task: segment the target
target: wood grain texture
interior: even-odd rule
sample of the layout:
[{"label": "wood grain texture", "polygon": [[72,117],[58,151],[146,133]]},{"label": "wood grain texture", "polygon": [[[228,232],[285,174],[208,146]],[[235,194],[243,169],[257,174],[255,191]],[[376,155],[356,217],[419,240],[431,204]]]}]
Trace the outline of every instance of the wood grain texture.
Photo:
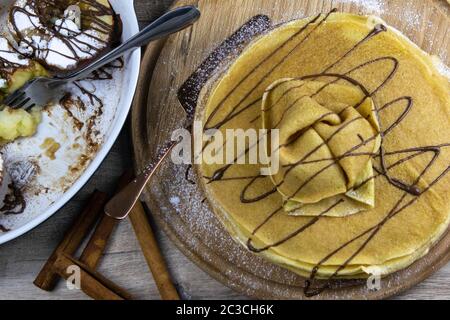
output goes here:
[{"label": "wood grain texture", "polygon": [[[45,223],[24,236],[0,247],[0,299],[88,299],[81,291],[68,290],[61,281],[54,292],[45,292],[35,287],[32,283],[37,274],[56,246],[61,240],[65,232],[95,189],[112,192],[116,181],[125,169],[132,166],[132,152],[130,146],[130,128],[128,123],[106,160],[89,182],[66,206]],[[126,289],[135,297],[142,299],[160,299],[159,295],[133,232],[131,225],[127,221],[117,227],[98,270]],[[162,232],[155,227],[156,235],[160,243],[171,272],[179,286],[185,298],[200,299],[240,299],[242,296],[213,279],[185,257]],[[426,280],[396,298],[401,299],[450,299],[450,263]],[[167,9],[173,0],[134,0],[141,26],[145,25]]]}]

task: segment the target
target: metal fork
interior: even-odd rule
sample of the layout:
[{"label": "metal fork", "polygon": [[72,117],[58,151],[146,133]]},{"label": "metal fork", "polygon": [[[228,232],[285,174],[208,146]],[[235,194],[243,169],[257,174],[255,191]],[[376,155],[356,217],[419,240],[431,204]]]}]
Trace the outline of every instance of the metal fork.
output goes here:
[{"label": "metal fork", "polygon": [[18,108],[29,109],[35,106],[45,106],[50,102],[59,100],[65,92],[60,88],[66,84],[88,77],[94,71],[110,63],[123,55],[130,50],[138,48],[147,44],[152,41],[159,39],[182,30],[194,23],[200,16],[200,12],[195,6],[185,6],[173,10],[165,14],[127,41],[118,47],[82,69],[72,73],[67,76],[58,78],[53,78],[39,77],[28,82],[21,88],[8,96],[3,102],[3,104],[16,109]]}]

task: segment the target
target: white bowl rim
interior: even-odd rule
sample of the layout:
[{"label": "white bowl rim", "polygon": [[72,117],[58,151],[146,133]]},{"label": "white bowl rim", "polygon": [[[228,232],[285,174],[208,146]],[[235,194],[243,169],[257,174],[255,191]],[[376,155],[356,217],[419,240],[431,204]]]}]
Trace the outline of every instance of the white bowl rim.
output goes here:
[{"label": "white bowl rim", "polygon": [[[101,148],[97,154],[81,176],[75,182],[63,195],[60,199],[47,208],[44,213],[40,214],[25,224],[17,228],[0,235],[0,245],[22,236],[42,223],[52,216],[68,202],[74,197],[89,180],[100,166],[116,141],[126,121],[130,110],[137,85],[140,68],[141,50],[136,50],[130,54],[128,67],[130,75],[130,80],[127,84],[127,90],[122,90],[121,101],[117,108],[117,113],[114,127],[111,130]],[[136,34],[139,30],[138,21],[132,0],[130,5],[125,6],[129,12],[117,12],[121,15],[122,19],[126,19],[127,25],[130,29],[131,33]],[[128,89],[133,87],[133,91]]]}]

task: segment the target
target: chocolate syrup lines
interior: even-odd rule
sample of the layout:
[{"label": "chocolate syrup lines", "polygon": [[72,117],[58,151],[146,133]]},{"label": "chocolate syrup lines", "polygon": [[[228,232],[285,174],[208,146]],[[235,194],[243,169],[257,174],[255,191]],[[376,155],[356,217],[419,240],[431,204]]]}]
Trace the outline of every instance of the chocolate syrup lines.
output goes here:
[{"label": "chocolate syrup lines", "polygon": [[[406,117],[412,106],[412,99],[409,97],[401,97],[383,106],[383,110],[404,99],[408,100],[408,104],[405,110],[395,122],[384,132],[382,131],[379,133],[381,137],[380,160],[383,174],[390,183],[396,187],[414,195],[418,195],[420,192],[417,187],[409,186],[403,182],[395,178],[392,178],[389,174],[385,163],[383,143],[385,134],[388,133]],[[353,147],[348,151],[342,155],[333,159],[332,162],[307,179],[303,184],[299,186],[295,193],[289,197],[286,201],[291,199],[316,177],[329,168],[335,165],[340,160],[346,157],[350,153],[366,145],[377,138],[379,134],[376,134],[366,140],[364,140],[359,144]],[[327,145],[337,134],[350,125],[355,122],[364,118],[362,117],[358,117],[349,121],[337,129],[334,133],[315,148],[308,153],[299,161],[291,165],[284,165],[288,168],[285,173],[283,179],[285,179],[287,174],[311,156],[322,147]],[[366,99],[370,95],[367,90],[359,82],[352,80],[351,83],[359,86],[366,95]],[[375,107],[375,112],[380,124],[379,110]],[[339,77],[338,75],[330,74],[325,74],[326,76]],[[306,78],[315,77],[315,75],[311,76],[301,77],[302,80]],[[349,77],[346,76],[340,79],[350,80]]]},{"label": "chocolate syrup lines", "polygon": [[125,66],[124,59],[122,58],[118,58],[118,59],[114,61],[103,67],[99,68],[99,69],[92,72],[91,76],[88,77],[83,80],[109,80],[113,79],[113,75],[112,70],[117,69],[121,69]]},{"label": "chocolate syrup lines", "polygon": [[[18,63],[15,63],[4,58],[0,56],[0,69],[8,69],[19,68],[22,66]],[[0,50],[0,53],[4,53],[13,54],[16,52],[12,51]]]},{"label": "chocolate syrup lines", "polygon": [[[255,86],[249,90],[249,92],[245,95],[242,98],[232,109],[225,118],[225,119],[213,126],[209,125],[217,111],[222,107],[227,99],[231,94],[233,92],[251,76],[254,72],[277,53],[279,49],[283,48],[288,45],[291,41],[295,40],[298,36],[303,34],[308,28],[311,25],[318,21],[322,16],[322,14],[319,14],[315,17],[285,42],[278,48],[268,55],[257,67],[252,70],[240,81],[231,89],[230,93],[221,100],[216,108],[212,112],[207,119],[205,125],[204,130],[213,129],[217,129],[232,118],[234,114],[242,102],[243,102],[251,95],[252,91],[262,84],[266,77],[261,78]],[[299,47],[307,40],[312,33],[324,23],[331,13],[338,11],[333,9],[313,27],[313,30],[308,33],[291,51],[279,62],[269,70],[266,74],[266,76],[274,71],[278,67]]]},{"label": "chocolate syrup lines", "polygon": [[[398,68],[398,60],[392,57],[381,57],[361,64],[342,74],[345,76],[350,76],[352,73],[365,67],[383,61],[390,61],[393,63],[393,67],[391,71],[386,78],[376,89],[371,92],[370,96],[374,96],[381,88],[391,80]],[[322,88],[321,88],[315,93],[311,97],[311,98],[319,94],[323,90],[330,85],[335,83],[341,80],[338,76],[334,80],[324,84]],[[283,97],[291,91],[302,87],[302,85],[297,86],[293,86],[282,95],[274,104],[274,106],[280,102]],[[255,101],[248,105],[248,107],[241,110],[240,113],[253,106],[261,103],[263,99],[259,98],[259,99]],[[253,123],[261,118],[261,115],[259,115],[249,122]],[[359,106],[363,101],[358,104]],[[363,42],[367,41],[367,36],[365,41]],[[373,34],[372,36],[377,35]],[[276,87],[272,88],[275,89]],[[293,80],[299,80],[298,79]]]},{"label": "chocolate syrup lines", "polygon": [[337,60],[332,64],[328,67],[322,71],[322,73],[326,73],[341,62],[343,60],[349,56],[353,52],[357,49],[363,44],[371,39],[375,36],[382,32],[386,32],[387,30],[386,26],[382,24],[377,24],[366,36],[351,48],[343,55],[342,55],[340,59]]},{"label": "chocolate syrup lines", "polygon": [[[416,147],[399,150],[385,150],[384,143],[386,138],[407,116],[413,107],[413,99],[408,96],[403,96],[390,101],[379,108],[374,100],[375,107],[374,111],[382,130],[372,137],[359,137],[361,142],[339,157],[326,159],[308,160],[309,154],[297,163],[288,165],[288,168],[315,162],[330,161],[332,166],[341,159],[348,157],[369,156],[378,161],[380,166],[373,165],[375,174],[355,187],[355,189],[360,187],[372,179],[383,177],[393,186],[403,192],[400,197],[382,220],[347,242],[341,245],[326,256],[314,267],[309,280],[305,281],[305,295],[309,297],[320,293],[331,286],[331,282],[327,281],[324,286],[313,288],[313,283],[321,267],[332,257],[351,244],[359,240],[364,239],[362,243],[346,260],[342,265],[338,266],[328,280],[335,278],[347,266],[358,256],[388,221],[414,204],[424,194],[440,181],[450,171],[450,165],[421,190],[417,186],[433,166],[440,155],[442,148],[450,147],[450,143],[428,146]],[[358,108],[365,100],[374,96],[393,79],[398,70],[399,62],[396,58],[388,56],[378,58],[365,62],[342,74],[329,71],[363,44],[378,34],[387,30],[384,25],[377,25],[370,33],[331,65],[324,69],[322,73],[300,77],[297,79],[304,80],[318,79],[325,77],[333,79],[312,96],[319,94],[326,86],[339,81],[345,81],[357,87],[364,93],[364,98],[354,108]],[[208,117],[204,129],[218,129],[244,111],[260,103],[261,99],[256,100],[241,108],[241,104],[250,96],[252,91],[256,88],[278,67],[280,63],[269,69],[266,75],[227,113],[223,119],[219,119],[215,125],[211,125],[212,120],[228,99],[251,75],[258,68],[275,55],[276,49],[265,60],[242,79],[218,104]],[[341,203],[344,199],[340,199],[317,217],[312,217],[310,221],[285,237],[273,243],[257,249],[252,242],[257,233],[278,213],[283,213],[282,206],[274,210],[255,228],[247,243],[248,250],[259,253],[280,245],[300,234],[316,223],[331,210]],[[251,203],[260,201],[275,193],[277,186],[251,198],[246,196],[252,185],[267,177],[259,175],[253,176],[223,176],[232,165],[227,165],[217,170],[212,177],[205,177],[210,183],[214,182],[238,180],[249,180],[241,192],[240,199],[242,203]],[[391,63],[392,69],[378,86],[371,91],[352,77],[353,72],[376,63]],[[410,185],[390,175],[389,172],[394,168],[427,153],[431,153],[432,157]],[[320,15],[314,18],[286,42],[282,46],[297,38],[308,29],[311,24],[318,23],[300,42],[295,48],[299,47],[335,10],[331,10],[320,22]],[[392,123],[384,124],[380,121],[380,113],[388,109],[405,104],[397,118]],[[358,149],[377,138],[379,135],[382,141],[380,151],[376,153],[366,152],[357,152]],[[385,158],[392,156],[400,156],[405,155],[388,165]],[[288,58],[289,53],[282,61]],[[256,121],[260,116],[250,122]]]},{"label": "chocolate syrup lines", "polygon": [[[323,73],[300,77],[294,80],[316,80],[321,77],[330,77],[337,78],[333,81],[344,80],[357,87],[363,92],[365,96],[354,108],[358,108],[363,103],[366,98],[370,97],[380,90],[383,86],[391,80],[398,67],[398,60],[392,57],[383,57],[372,60],[355,67],[344,74],[327,73],[330,69],[337,65],[341,62],[364,43],[382,32],[387,30],[385,26],[380,25],[376,25],[364,38],[351,48],[347,52],[328,67],[324,69]],[[218,129],[244,111],[260,102],[261,98],[247,105],[239,111],[235,112],[239,107],[251,94],[253,90],[263,83],[266,78],[292,54],[295,50],[299,48],[310,35],[328,19],[331,14],[338,10],[333,9],[307,34],[285,57],[266,73],[250,91],[235,105],[231,108],[232,110],[214,127],[208,127],[208,124],[214,116],[223,106],[225,102],[239,87],[247,79],[260,67],[273,56],[275,55],[278,50],[300,35],[307,30],[309,25],[316,23],[322,14],[316,16],[278,48],[269,54],[269,56],[263,60],[263,62],[249,72],[230,92],[230,93],[221,100],[208,117],[204,129],[205,131],[209,129]],[[366,66],[384,60],[394,61],[393,68],[389,74],[377,88],[371,94],[362,84],[347,75]],[[218,170],[217,174],[222,177],[231,166],[228,165]],[[255,117],[251,122],[256,121]]]},{"label": "chocolate syrup lines", "polygon": [[[322,212],[317,216],[312,218],[309,222],[305,224],[298,229],[291,233],[286,237],[272,244],[259,248],[255,248],[251,243],[251,239],[252,238],[248,239],[247,245],[249,249],[250,250],[256,253],[259,253],[282,244],[287,241],[293,238],[306,230],[317,222],[318,222],[321,217],[330,211],[341,203],[345,202],[344,201],[343,199],[338,200],[338,201]],[[281,208],[277,210],[278,213]]]},{"label": "chocolate syrup lines", "polygon": [[[68,103],[63,102],[71,99],[66,95],[60,103],[74,120],[75,126],[80,130],[85,124],[87,128],[85,136],[86,141],[91,151],[96,151],[98,147],[98,143],[93,140],[97,133],[95,129],[96,120],[103,112],[104,103],[94,90],[89,90],[84,87],[82,83],[86,80],[93,81],[101,81],[113,79],[113,71],[116,69],[122,69],[125,61],[121,58],[96,71],[90,76],[82,81],[77,81],[75,85],[91,104],[95,109],[92,116],[87,119],[86,123],[82,123],[73,114],[69,109]],[[46,21],[40,21],[49,23],[48,27],[52,37],[63,37],[59,32],[63,29],[70,31],[62,26],[59,30],[53,29],[56,26],[50,20],[54,16],[46,16],[44,11],[56,8],[60,14],[71,4],[76,1],[61,0],[46,0],[32,1],[30,0],[26,3],[36,12],[40,12],[40,14],[33,14],[26,9],[15,6],[10,11],[11,16],[16,12],[20,12],[26,14],[30,22],[36,27],[37,31],[45,31],[34,23],[37,18]],[[82,9],[83,19],[90,24],[90,29],[106,35],[115,32],[114,26],[105,22],[100,18],[106,15],[114,16],[114,12],[109,8],[102,5],[94,0],[82,0],[75,3],[90,9]],[[26,202],[20,189],[14,187],[14,185],[9,185],[10,192],[5,198],[3,207],[0,209],[0,213],[7,215],[14,215],[23,213],[26,208]],[[19,69],[28,67],[30,63],[24,64],[13,62],[27,59],[22,53],[17,50],[5,37],[4,39],[10,45],[10,50],[0,50],[0,54],[12,54],[17,55],[12,62],[4,57],[0,57],[0,76],[5,77],[7,80],[9,75]],[[73,46],[83,52],[83,48],[79,45],[89,46],[87,42],[75,39],[75,36],[68,36],[62,39],[66,43],[72,41]],[[100,43],[104,42],[104,50],[107,43],[91,33],[87,37]],[[85,106],[78,96],[76,102],[79,107],[84,110]],[[35,60],[40,60],[33,56],[40,52],[36,51],[28,56]],[[0,225],[0,232],[10,231]],[[14,30],[18,32],[16,24],[12,23]],[[95,48],[91,45],[90,49]],[[53,15],[54,11],[49,14]],[[39,50],[39,48],[33,48]]]},{"label": "chocolate syrup lines", "polygon": [[[20,64],[20,63],[9,60],[7,58],[0,56],[0,76],[5,79],[9,79],[8,78],[14,70],[27,67],[29,65],[27,64]],[[7,39],[0,35],[0,39],[1,38],[7,43],[10,48],[9,50],[0,50],[0,54],[15,55],[17,55],[17,58],[20,59],[23,57],[22,54],[17,51]]]},{"label": "chocolate syrup lines", "polygon": [[[263,67],[264,63],[270,60],[276,53],[305,32],[308,28],[310,26],[316,23],[323,14],[320,14],[316,16],[297,32],[283,43],[280,47],[271,52],[259,65],[254,68],[238,82],[222,100],[221,100],[208,117],[206,121],[204,130],[213,129],[218,129],[222,126],[247,109],[261,101],[261,99],[256,100],[243,107],[241,110],[236,111],[243,102],[251,95],[252,91],[262,84],[267,77],[269,75],[275,71],[294,52],[307,40],[309,39],[310,35],[318,29],[329,17],[333,13],[337,11],[337,9],[333,9],[327,13],[297,45],[274,66],[268,70],[264,76],[257,83],[254,87],[250,89],[248,94],[244,95],[238,103],[232,107],[230,112],[226,115],[224,119],[213,126],[208,126],[212,119],[224,104],[227,99],[258,69]],[[387,30],[385,26],[379,24],[374,27],[366,36],[349,50],[339,59],[322,71],[322,73],[326,73],[343,60],[364,43],[378,34]],[[365,66],[367,64],[363,64],[347,72],[350,73]],[[338,76],[347,76],[345,74]]]},{"label": "chocolate syrup lines", "polygon": [[[326,279],[330,280],[334,278],[347,266],[348,266],[355,257],[364,250],[364,249],[387,222],[417,201],[420,197],[414,197],[401,207],[400,205],[409,193],[404,192],[393,208],[382,221],[370,228],[360,234],[333,251],[323,259],[314,267],[309,279],[305,281],[305,286],[304,290],[305,296],[310,297],[319,294],[330,287],[330,282],[328,281],[322,286],[312,289],[313,280],[314,281],[321,266],[332,257],[349,245],[355,241],[367,235],[369,235],[367,239],[354,252],[344,263],[337,268],[331,276]],[[450,165],[434,180],[427,187],[422,193],[426,192],[437,183],[450,171]],[[416,180],[416,184],[426,171],[430,168],[432,163],[437,158],[438,154],[437,153]]]},{"label": "chocolate syrup lines", "polygon": [[14,183],[8,184],[8,189],[9,189],[8,193],[3,201],[3,207],[0,208],[0,213],[7,215],[16,215],[20,214],[24,212],[26,208],[26,202],[23,194],[21,190],[14,185]]},{"label": "chocolate syrup lines", "polygon": [[[112,9],[101,4],[95,0],[70,1],[52,0],[28,0],[23,8],[18,6],[13,6],[10,11],[10,23],[14,31],[18,45],[27,47],[31,52],[22,53],[28,57],[39,61],[48,68],[52,67],[46,60],[50,53],[54,53],[66,59],[73,61],[76,67],[82,59],[86,60],[86,56],[91,59],[116,43],[115,38],[116,33],[115,14]],[[65,11],[71,4],[76,4],[80,5],[83,24],[80,31],[76,32],[63,26],[55,26],[54,19],[56,14],[60,19]],[[48,43],[55,38],[62,42],[70,53],[63,53],[62,50],[57,50],[47,47],[43,47],[37,44],[33,40],[36,36],[41,37]],[[29,23],[34,26],[33,30],[20,30],[16,19],[18,14],[25,15],[28,19]],[[111,25],[101,18],[107,16],[111,16],[114,22]]]},{"label": "chocolate syrup lines", "polygon": [[[324,290],[330,288],[330,282],[326,282],[323,286],[311,289],[313,281],[314,281],[321,266],[327,261],[339,252],[351,244],[367,235],[369,236],[342,265],[338,266],[332,275],[327,279],[330,280],[334,278],[361,252],[388,221],[416,202],[421,197],[417,196],[413,197],[403,205],[401,205],[408,195],[405,191],[394,206],[380,222],[364,231],[340,246],[325,257],[314,267],[310,277],[305,283],[305,296],[310,297],[319,294]],[[256,228],[247,242],[248,249],[256,253],[259,253],[280,245],[300,234],[319,221],[319,219],[343,201],[342,198],[318,216],[313,218],[307,223],[285,237],[273,243],[260,248],[257,248],[252,245],[253,236],[278,213],[282,212],[282,207],[275,210]],[[407,149],[400,151],[406,153],[415,152],[414,154],[396,162],[390,168],[398,165],[412,158],[427,152],[433,153],[433,157],[428,163],[413,183],[414,187],[431,167],[438,157],[440,153],[440,148],[450,146],[449,143],[444,145],[418,148]],[[450,165],[422,191],[421,194],[427,192],[447,174],[450,170]]]},{"label": "chocolate syrup lines", "polygon": [[[375,94],[392,79],[398,68],[398,60],[392,57],[381,57],[364,63],[354,68],[343,74],[331,73],[326,73],[331,69],[347,57],[364,43],[380,33],[387,30],[385,26],[381,25],[376,25],[364,38],[351,48],[347,52],[328,67],[324,69],[322,73],[304,76],[295,80],[316,80],[322,77],[331,77],[336,79],[332,83],[343,80],[353,85],[361,90],[364,94],[364,98],[357,104],[353,106],[356,110],[367,98],[371,97]],[[393,62],[393,67],[391,71],[376,89],[370,92],[359,82],[347,75],[362,68],[370,64],[377,63],[384,60]],[[387,171],[384,156],[384,148],[381,144],[380,153],[381,165],[386,177],[391,184],[408,192],[417,195],[419,190],[407,185],[397,179],[391,178]],[[355,121],[363,119],[364,118],[357,118],[350,121],[340,128],[321,145],[320,145],[307,155],[306,158],[312,155],[324,145],[326,145],[335,135]],[[218,170],[213,175],[213,181],[218,181],[232,165],[228,165]],[[210,119],[220,108],[233,91],[237,89],[239,85],[234,88],[229,95],[224,98],[212,112],[208,119]],[[219,123],[218,128],[235,117],[232,112],[227,115],[223,121]],[[354,148],[360,148],[378,137],[376,136],[363,142]],[[318,16],[303,27],[299,32],[305,31],[310,23],[316,23]],[[251,93],[251,90],[246,97],[231,109],[235,111],[238,107]],[[287,174],[305,159],[303,159],[285,172]],[[261,84],[270,73],[271,71],[257,83],[255,88]],[[320,171],[316,176],[335,164],[332,163]],[[312,96],[317,94],[326,87],[329,83],[327,83]],[[258,66],[243,78],[248,78],[250,74],[260,66]],[[374,110],[380,124],[381,123],[379,118],[378,111]],[[324,19],[327,19],[334,9],[326,15]],[[305,185],[311,181],[315,176],[305,182]],[[292,51],[281,61],[283,61],[294,51]],[[318,23],[316,27],[321,25],[323,20]],[[294,36],[289,39],[292,39],[298,35],[298,31]],[[316,28],[307,35],[309,36]],[[300,41],[302,44],[305,38]],[[398,101],[394,101],[390,104],[393,104]],[[409,110],[408,107],[404,116]],[[383,132],[379,134],[383,137]],[[272,53],[268,56],[271,56],[275,53]],[[298,191],[304,186],[303,184]],[[413,102],[410,99],[410,104]]]}]

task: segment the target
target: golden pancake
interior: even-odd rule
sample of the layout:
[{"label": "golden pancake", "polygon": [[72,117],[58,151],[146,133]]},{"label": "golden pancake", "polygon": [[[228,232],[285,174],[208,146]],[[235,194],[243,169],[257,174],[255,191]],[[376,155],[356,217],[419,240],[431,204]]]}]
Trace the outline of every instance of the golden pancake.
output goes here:
[{"label": "golden pancake", "polygon": [[[269,176],[261,175],[262,164],[209,164],[205,161],[197,167],[210,204],[231,235],[253,252],[301,275],[322,278],[364,278],[371,274],[386,275],[406,267],[424,255],[446,230],[450,221],[450,205],[448,198],[450,151],[450,112],[449,81],[439,73],[430,57],[397,31],[389,27],[378,18],[331,12],[311,18],[294,21],[279,26],[255,40],[228,66],[226,71],[210,81],[201,93],[196,118],[202,121],[205,130],[216,129],[225,135],[227,129],[278,129],[280,138],[280,170]],[[247,151],[258,146],[247,144]]]},{"label": "golden pancake", "polygon": [[[276,173],[272,172],[271,178],[278,191],[287,201],[283,206],[286,211],[299,213],[303,215],[318,215],[337,201],[346,201],[338,206],[334,206],[323,215],[340,216],[355,213],[374,206],[374,185],[371,156],[366,154],[375,154],[380,146],[379,126],[372,99],[366,99],[362,92],[354,87],[337,84],[329,84],[318,81],[303,81],[292,79],[283,79],[272,84],[263,96],[262,109],[263,129],[278,129],[280,137],[280,164],[283,169]],[[364,155],[347,157],[344,154],[362,142],[365,137],[375,137],[357,150]],[[299,165],[307,156],[310,163]],[[323,171],[311,180],[312,175]]]}]

